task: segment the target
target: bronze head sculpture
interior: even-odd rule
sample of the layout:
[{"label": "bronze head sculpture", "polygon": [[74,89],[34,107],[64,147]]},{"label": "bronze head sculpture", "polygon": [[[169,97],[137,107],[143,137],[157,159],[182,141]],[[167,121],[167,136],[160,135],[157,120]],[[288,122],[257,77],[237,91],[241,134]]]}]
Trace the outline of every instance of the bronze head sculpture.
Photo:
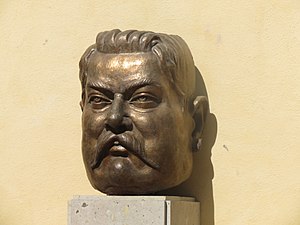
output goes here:
[{"label": "bronze head sculpture", "polygon": [[197,96],[195,90],[195,68],[192,56],[187,45],[179,36],[132,30],[123,31],[117,30],[98,33],[95,43],[86,50],[80,61],[80,78],[82,86],[82,99],[80,103],[82,111],[82,152],[88,178],[94,188],[104,193],[117,195],[136,194],[148,194],[173,187],[183,182],[190,176],[192,169],[192,151],[199,147],[207,109],[207,99],[203,96]]}]

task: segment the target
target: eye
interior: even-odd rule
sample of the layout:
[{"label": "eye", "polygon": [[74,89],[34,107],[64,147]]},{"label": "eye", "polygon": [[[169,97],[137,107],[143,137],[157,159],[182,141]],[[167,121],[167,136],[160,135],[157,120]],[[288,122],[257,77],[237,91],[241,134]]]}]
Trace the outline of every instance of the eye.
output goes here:
[{"label": "eye", "polygon": [[109,104],[111,104],[111,100],[105,97],[96,95],[92,95],[94,96],[90,96],[89,101],[90,105],[91,103],[92,108],[97,109],[101,109],[108,105]]},{"label": "eye", "polygon": [[150,108],[154,108],[158,106],[161,101],[159,98],[153,95],[146,93],[139,93],[141,94],[134,95],[129,101],[129,103],[135,107],[140,108],[146,109]]}]

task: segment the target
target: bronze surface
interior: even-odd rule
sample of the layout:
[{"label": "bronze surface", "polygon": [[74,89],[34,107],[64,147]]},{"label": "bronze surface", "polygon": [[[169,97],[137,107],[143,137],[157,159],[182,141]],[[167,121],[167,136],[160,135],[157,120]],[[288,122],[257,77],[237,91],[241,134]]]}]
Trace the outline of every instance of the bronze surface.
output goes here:
[{"label": "bronze surface", "polygon": [[193,159],[192,151],[201,147],[201,138],[208,106],[206,96],[196,96],[195,91],[196,72],[192,56],[185,42],[178,36],[150,32],[113,30],[99,33],[95,44],[89,47],[80,60],[80,78],[82,85],[82,99],[80,103],[82,110],[82,152],[88,178],[94,188],[104,193],[117,195],[136,194],[149,194],[176,186],[186,180],[191,175]]}]

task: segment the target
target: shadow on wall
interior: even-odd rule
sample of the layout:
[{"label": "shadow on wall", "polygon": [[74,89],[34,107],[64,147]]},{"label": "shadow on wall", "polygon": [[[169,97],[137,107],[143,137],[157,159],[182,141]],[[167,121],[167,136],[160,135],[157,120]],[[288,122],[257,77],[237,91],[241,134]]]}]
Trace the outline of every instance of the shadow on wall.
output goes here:
[{"label": "shadow on wall", "polygon": [[[211,161],[211,156],[212,148],[215,142],[217,134],[217,120],[214,114],[209,111],[207,115],[207,118],[203,135],[202,147],[199,151],[194,153],[193,163],[193,170],[190,178],[186,181],[180,185],[174,188],[162,192],[159,194],[166,195],[187,196],[191,196],[196,198],[196,200],[200,202],[200,217],[201,225],[214,225],[214,206],[213,191],[212,180],[214,176],[213,165]],[[205,85],[202,77],[198,69],[196,69],[197,76],[197,87],[198,95],[203,95],[208,97]]]}]

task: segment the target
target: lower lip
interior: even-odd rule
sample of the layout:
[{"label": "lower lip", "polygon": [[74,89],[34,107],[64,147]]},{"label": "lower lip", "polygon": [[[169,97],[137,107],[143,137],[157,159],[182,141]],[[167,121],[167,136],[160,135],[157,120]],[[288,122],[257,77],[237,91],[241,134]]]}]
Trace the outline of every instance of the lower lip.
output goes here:
[{"label": "lower lip", "polygon": [[129,155],[129,153],[127,149],[120,145],[115,145],[117,146],[112,146],[109,151],[109,155],[117,157],[119,156],[122,157],[128,157]]}]

